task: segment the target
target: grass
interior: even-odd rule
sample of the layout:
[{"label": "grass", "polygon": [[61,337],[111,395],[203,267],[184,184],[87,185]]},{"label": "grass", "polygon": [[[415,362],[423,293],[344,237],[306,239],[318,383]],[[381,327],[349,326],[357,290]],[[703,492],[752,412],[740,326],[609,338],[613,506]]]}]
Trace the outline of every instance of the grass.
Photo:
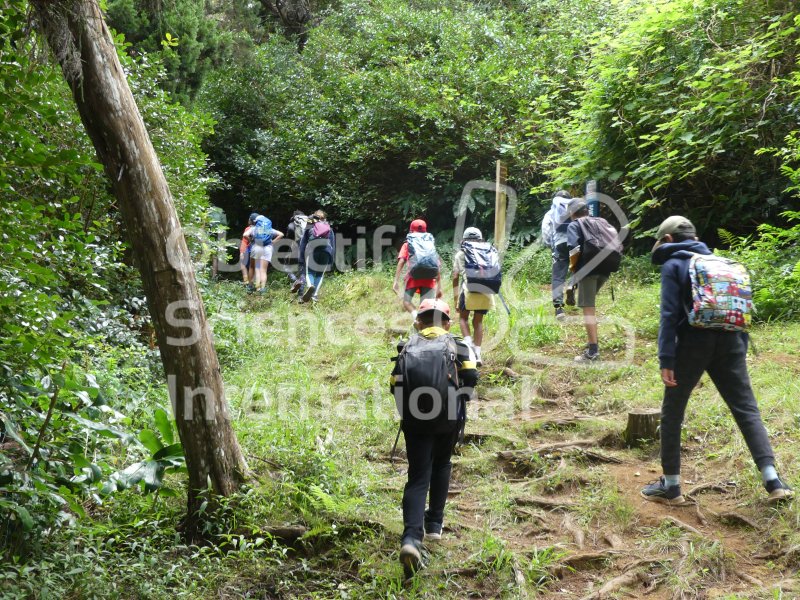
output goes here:
[{"label": "grass", "polygon": [[[438,598],[547,596],[565,588],[564,597],[582,597],[597,576],[609,580],[615,572],[561,569],[564,578],[556,583],[556,566],[577,548],[546,511],[520,514],[515,498],[536,494],[576,502],[575,522],[589,534],[587,543],[602,544],[599,532],[618,532],[635,551],[684,562],[668,578],[668,585],[689,595],[707,585],[723,586],[721,573],[738,567],[723,541],[695,539],[673,526],[642,519],[637,498],[617,483],[608,467],[591,463],[576,453],[531,456],[512,465],[500,465],[496,452],[572,438],[599,438],[622,431],[627,409],[660,406],[662,390],[656,357],[658,289],[645,265],[636,264],[628,277],[620,275],[599,295],[599,313],[624,322],[600,324],[601,351],[619,365],[579,369],[570,363],[585,341],[581,323],[557,324],[536,271],[520,274],[509,297],[517,300],[510,318],[500,306],[486,318],[489,332],[508,332],[483,348],[487,360],[468,431],[481,433],[481,438],[460,448],[454,460],[453,495],[447,508],[445,542],[432,548],[428,570],[403,588],[396,553],[402,525],[400,502],[406,464],[387,460],[397,428],[394,403],[388,392],[388,375],[396,342],[411,323],[392,294],[387,273],[349,273],[326,280],[318,306],[298,305],[289,299],[284,279],[273,276],[267,298],[250,297],[234,283],[218,283],[207,297],[236,431],[255,477],[209,525],[212,545],[184,546],[178,528],[184,507],[181,497],[142,496],[133,489],[91,509],[92,517],[48,536],[38,562],[3,566],[0,593],[10,597],[235,598]],[[779,510],[763,510],[763,489],[731,416],[707,378],[692,396],[686,415],[684,438],[686,471],[737,481],[736,510],[749,510],[764,526],[765,536],[743,533],[741,543],[789,547],[800,542],[800,509],[794,504]],[[800,483],[798,348],[800,324],[758,325],[754,335],[760,354],[750,357],[751,375],[782,471],[791,485]],[[514,418],[518,413],[578,412],[595,418],[564,427],[544,427]],[[283,547],[264,533],[266,525],[303,524],[311,531],[296,548]],[[655,446],[633,451],[602,449],[635,464],[658,467]],[[790,564],[777,560],[765,567],[770,580],[780,581]],[[507,359],[523,377],[513,381],[502,373]],[[458,568],[475,568],[477,576],[458,574]],[[765,597],[776,597],[771,590],[756,590]],[[537,514],[552,526],[549,532],[542,525]]]}]

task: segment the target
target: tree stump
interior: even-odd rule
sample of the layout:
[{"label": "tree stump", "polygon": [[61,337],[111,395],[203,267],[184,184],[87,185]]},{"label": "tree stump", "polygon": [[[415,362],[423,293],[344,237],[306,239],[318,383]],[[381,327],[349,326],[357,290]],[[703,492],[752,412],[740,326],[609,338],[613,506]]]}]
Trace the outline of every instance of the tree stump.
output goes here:
[{"label": "tree stump", "polygon": [[659,437],[660,416],[661,414],[660,410],[650,409],[642,409],[629,412],[627,425],[624,435],[627,446],[637,446],[644,442],[655,440]]}]

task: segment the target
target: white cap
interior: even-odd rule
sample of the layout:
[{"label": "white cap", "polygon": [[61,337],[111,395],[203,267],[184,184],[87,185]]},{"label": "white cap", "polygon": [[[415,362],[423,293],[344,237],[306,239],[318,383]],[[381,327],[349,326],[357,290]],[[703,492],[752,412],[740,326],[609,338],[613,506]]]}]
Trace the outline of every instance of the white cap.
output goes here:
[{"label": "white cap", "polygon": [[483,240],[481,232],[478,228],[474,227],[469,227],[464,230],[462,238],[465,240]]}]

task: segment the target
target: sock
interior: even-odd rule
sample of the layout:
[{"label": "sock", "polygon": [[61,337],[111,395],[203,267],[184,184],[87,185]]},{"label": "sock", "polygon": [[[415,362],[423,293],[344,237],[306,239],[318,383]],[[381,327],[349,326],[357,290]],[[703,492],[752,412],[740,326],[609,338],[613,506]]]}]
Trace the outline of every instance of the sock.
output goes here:
[{"label": "sock", "polygon": [[778,478],[778,474],[774,466],[775,465],[765,465],[761,470],[761,474],[763,483],[767,483],[767,482]]},{"label": "sock", "polygon": [[671,487],[676,485],[680,485],[680,474],[674,475],[664,475],[665,485],[667,487]]},{"label": "sock", "polygon": [[588,344],[588,349],[590,354],[595,354],[599,353],[599,344],[595,343],[596,344]]},{"label": "sock", "polygon": [[471,336],[468,335],[463,338],[464,343],[465,343],[468,345],[472,345],[472,340]]}]

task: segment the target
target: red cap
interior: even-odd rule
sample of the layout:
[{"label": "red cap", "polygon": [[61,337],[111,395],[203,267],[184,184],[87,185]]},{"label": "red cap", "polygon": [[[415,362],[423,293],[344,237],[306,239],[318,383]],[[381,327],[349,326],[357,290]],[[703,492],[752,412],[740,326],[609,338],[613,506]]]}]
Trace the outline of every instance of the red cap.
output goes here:
[{"label": "red cap", "polygon": [[425,221],[421,219],[417,219],[412,221],[410,225],[410,232],[423,232],[421,233],[427,232],[427,225]]},{"label": "red cap", "polygon": [[430,311],[436,311],[440,313],[449,320],[450,318],[450,308],[448,304],[442,300],[436,299],[427,299],[422,301],[417,312],[418,316]]}]

